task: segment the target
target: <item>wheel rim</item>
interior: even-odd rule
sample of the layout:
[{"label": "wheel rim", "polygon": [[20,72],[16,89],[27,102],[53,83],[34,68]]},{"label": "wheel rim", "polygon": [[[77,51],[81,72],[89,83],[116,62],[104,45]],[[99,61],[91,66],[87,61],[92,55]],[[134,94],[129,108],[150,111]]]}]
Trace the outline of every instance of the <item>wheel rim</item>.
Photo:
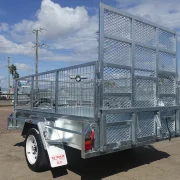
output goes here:
[{"label": "wheel rim", "polygon": [[31,165],[35,164],[37,160],[38,153],[38,149],[37,142],[34,136],[33,135],[29,135],[26,142],[26,155],[28,160]]}]

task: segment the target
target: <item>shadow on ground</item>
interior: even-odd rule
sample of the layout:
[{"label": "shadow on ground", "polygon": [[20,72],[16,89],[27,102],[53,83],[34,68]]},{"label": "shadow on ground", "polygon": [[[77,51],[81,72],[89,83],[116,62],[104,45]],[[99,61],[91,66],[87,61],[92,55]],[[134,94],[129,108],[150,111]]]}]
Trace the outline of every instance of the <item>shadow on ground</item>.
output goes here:
[{"label": "shadow on ground", "polygon": [[[149,164],[155,161],[160,160],[164,158],[168,158],[170,155],[165,152],[160,151],[154,148],[153,146],[149,145],[150,146],[140,147],[110,154],[84,160],[80,158],[80,151],[69,147],[65,147],[66,152],[68,160],[68,165],[65,167],[60,167],[52,169],[51,168],[51,172],[54,179],[55,178],[66,175],[68,173],[67,169],[81,176],[81,180],[100,180],[103,178],[122,172],[124,172],[137,167],[145,164]],[[21,142],[16,144],[13,146],[23,147],[25,142]]]},{"label": "shadow on ground", "polygon": [[[149,164],[152,162],[165,158],[169,157],[170,155],[164,152],[160,151],[159,151],[152,146],[148,146],[135,148],[136,149],[131,149],[102,156],[94,158],[83,160],[79,158],[79,160],[77,159],[75,164],[74,162],[71,164],[66,168],[80,175],[82,180],[99,180],[106,177],[125,171],[141,166],[145,164]],[[79,157],[81,153],[70,148],[69,147],[67,151],[66,149],[68,156],[70,153],[71,157],[71,162],[74,156]]]}]

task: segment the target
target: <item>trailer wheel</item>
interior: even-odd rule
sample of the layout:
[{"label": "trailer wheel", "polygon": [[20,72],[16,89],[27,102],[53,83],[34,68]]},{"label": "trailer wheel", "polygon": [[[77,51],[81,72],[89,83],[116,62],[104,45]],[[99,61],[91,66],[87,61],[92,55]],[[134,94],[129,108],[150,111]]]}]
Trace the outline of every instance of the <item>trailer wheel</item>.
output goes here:
[{"label": "trailer wheel", "polygon": [[47,153],[44,149],[40,136],[36,130],[32,128],[32,129],[29,130],[26,136],[25,143],[25,155],[27,163],[29,167],[32,171],[39,172],[44,171],[49,169],[50,165],[49,160],[47,154]]}]

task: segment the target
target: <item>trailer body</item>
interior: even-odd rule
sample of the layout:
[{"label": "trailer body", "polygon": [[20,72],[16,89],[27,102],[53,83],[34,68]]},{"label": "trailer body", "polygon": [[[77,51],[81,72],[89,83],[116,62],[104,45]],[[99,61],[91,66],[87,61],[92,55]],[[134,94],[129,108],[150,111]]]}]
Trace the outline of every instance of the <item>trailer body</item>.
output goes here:
[{"label": "trailer body", "polygon": [[[18,128],[23,129],[22,135],[26,135],[29,127],[38,126],[41,135],[44,140],[44,148],[51,144],[60,144],[69,146],[81,150],[82,158],[88,158],[148,144],[158,141],[179,136],[180,131],[179,107],[179,103],[177,83],[178,78],[177,63],[177,36],[174,31],[125,12],[110,7],[101,3],[99,17],[99,56],[97,61],[60,69],[20,78],[16,80],[15,87],[14,112],[8,117],[8,129]],[[26,93],[29,98],[29,102],[25,104],[18,100],[22,81],[28,83],[29,93],[26,88]],[[87,148],[86,139],[89,133],[94,133],[90,149]]]}]

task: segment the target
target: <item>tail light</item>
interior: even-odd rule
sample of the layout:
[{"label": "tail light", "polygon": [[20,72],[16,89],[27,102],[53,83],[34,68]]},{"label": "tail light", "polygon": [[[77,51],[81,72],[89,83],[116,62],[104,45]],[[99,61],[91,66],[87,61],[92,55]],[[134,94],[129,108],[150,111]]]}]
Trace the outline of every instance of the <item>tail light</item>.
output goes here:
[{"label": "tail light", "polygon": [[95,136],[94,138],[94,130],[92,129],[88,129],[90,130],[86,133],[85,140],[85,151],[92,150],[93,146]]}]

